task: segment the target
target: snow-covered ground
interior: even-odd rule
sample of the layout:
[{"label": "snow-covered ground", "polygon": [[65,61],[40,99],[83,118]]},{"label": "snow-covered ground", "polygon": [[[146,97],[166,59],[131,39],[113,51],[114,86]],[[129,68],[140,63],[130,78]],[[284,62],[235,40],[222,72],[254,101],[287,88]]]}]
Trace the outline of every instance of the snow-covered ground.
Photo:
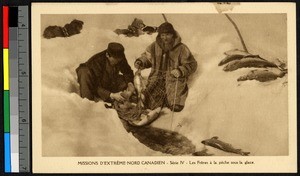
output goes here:
[{"label": "snow-covered ground", "polygon": [[[242,75],[247,74],[250,69],[240,69],[233,72],[225,72],[218,65],[219,61],[225,57],[223,53],[228,50],[237,48],[242,49],[238,36],[232,25],[224,15],[212,14],[201,14],[191,15],[175,14],[171,15],[167,14],[168,19],[180,34],[184,43],[190,48],[198,63],[198,71],[190,78],[190,89],[185,108],[182,112],[173,114],[173,129],[189,138],[199,150],[203,149],[202,140],[216,136],[238,148],[248,151],[253,155],[261,156],[288,155],[288,85],[283,83],[287,81],[287,76],[268,83],[262,83],[255,81],[237,82],[237,78]],[[125,53],[129,63],[133,67],[133,62],[156,37],[156,34],[130,38],[116,35],[113,30],[117,28],[127,28],[134,18],[141,18],[146,25],[159,26],[163,21],[162,15],[42,15],[41,30],[50,25],[63,25],[76,18],[85,22],[81,34],[67,38],[41,39],[42,63],[42,152],[44,156],[155,156],[164,154],[150,149],[143,145],[123,128],[115,110],[111,109],[105,109],[103,102],[95,103],[82,98],[77,94],[78,88],[75,71],[79,64],[84,62],[96,53],[106,49],[108,43],[113,41],[122,43],[125,48]],[[230,15],[240,28],[240,29],[250,53],[257,54],[271,61],[276,58],[286,61],[287,57],[287,47],[286,16],[279,14],[266,14],[264,15]],[[151,125],[170,130],[172,114],[168,109],[164,109],[161,117]],[[217,155],[228,155],[230,154],[208,147],[210,153]],[[144,70],[142,75],[147,76],[150,70]]]}]

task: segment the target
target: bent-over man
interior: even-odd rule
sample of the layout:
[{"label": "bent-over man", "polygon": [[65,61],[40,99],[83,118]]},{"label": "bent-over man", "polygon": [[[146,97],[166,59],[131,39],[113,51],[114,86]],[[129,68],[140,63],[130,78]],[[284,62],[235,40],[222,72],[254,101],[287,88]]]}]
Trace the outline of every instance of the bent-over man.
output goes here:
[{"label": "bent-over man", "polygon": [[133,82],[133,72],[131,68],[128,63],[124,53],[124,48],[122,44],[113,42],[109,43],[107,49],[101,52],[96,54],[90,58],[87,62],[81,64],[76,70],[80,87],[80,95],[82,98],[86,98],[92,101],[97,101],[100,99],[106,102],[112,102],[113,100],[122,101],[125,99],[121,96],[121,91],[125,90],[129,82]]}]

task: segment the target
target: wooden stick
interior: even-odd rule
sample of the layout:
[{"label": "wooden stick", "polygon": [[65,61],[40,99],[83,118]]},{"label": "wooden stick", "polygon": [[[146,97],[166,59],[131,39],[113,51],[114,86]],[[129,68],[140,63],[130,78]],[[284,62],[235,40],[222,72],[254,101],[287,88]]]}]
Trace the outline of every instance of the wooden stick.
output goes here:
[{"label": "wooden stick", "polygon": [[237,26],[234,21],[230,18],[228,14],[225,14],[225,15],[228,19],[233,25],[237,32],[243,46],[244,50],[244,51],[248,52],[247,48],[244,41],[242,36]]},{"label": "wooden stick", "polygon": [[162,14],[163,18],[164,18],[165,22],[169,22],[168,21],[166,17],[165,14]]}]

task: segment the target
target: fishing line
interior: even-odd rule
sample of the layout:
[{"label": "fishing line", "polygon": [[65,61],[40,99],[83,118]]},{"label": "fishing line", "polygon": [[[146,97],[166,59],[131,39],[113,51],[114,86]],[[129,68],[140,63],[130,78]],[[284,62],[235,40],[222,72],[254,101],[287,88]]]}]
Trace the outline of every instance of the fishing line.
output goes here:
[{"label": "fishing line", "polygon": [[176,79],[175,90],[175,91],[174,95],[175,93],[174,98],[173,105],[171,117],[171,129],[172,131],[173,121],[174,113],[176,98],[177,94],[178,80],[178,76]]}]

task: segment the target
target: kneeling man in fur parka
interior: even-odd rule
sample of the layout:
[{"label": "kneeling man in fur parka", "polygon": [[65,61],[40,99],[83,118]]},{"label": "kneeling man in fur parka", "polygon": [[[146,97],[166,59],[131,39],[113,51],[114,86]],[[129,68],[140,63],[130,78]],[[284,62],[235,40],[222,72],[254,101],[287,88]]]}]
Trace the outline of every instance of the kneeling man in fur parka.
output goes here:
[{"label": "kneeling man in fur parka", "polygon": [[142,56],[135,61],[135,67],[138,69],[151,68],[150,74],[148,78],[146,89],[144,92],[145,100],[145,106],[150,109],[154,109],[158,107],[162,107],[165,106],[175,112],[180,112],[184,107],[186,99],[188,95],[188,88],[187,81],[189,76],[196,71],[197,67],[197,63],[195,59],[187,46],[181,42],[181,38],[177,32],[176,32],[171,23],[165,22],[159,26],[156,41],[146,48],[146,51],[142,55]]}]

